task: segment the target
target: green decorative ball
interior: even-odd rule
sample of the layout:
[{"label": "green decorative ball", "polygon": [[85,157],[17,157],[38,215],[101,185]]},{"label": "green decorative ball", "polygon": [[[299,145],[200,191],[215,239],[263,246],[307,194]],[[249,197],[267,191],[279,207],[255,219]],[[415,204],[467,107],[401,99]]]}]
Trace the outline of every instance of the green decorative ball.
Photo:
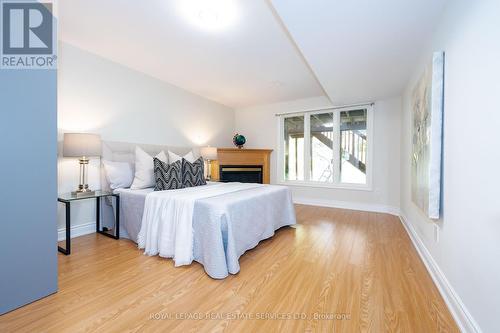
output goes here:
[{"label": "green decorative ball", "polygon": [[237,133],[236,133],[233,138],[233,141],[234,145],[241,149],[246,142],[246,138],[244,136]]}]

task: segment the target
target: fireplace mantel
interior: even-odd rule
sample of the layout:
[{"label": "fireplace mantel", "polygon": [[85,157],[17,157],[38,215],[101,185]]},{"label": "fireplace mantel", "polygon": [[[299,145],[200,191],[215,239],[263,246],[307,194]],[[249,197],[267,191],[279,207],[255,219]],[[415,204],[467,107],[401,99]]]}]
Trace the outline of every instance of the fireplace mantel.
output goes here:
[{"label": "fireplace mantel", "polygon": [[270,156],[273,150],[271,149],[248,149],[244,148],[240,149],[236,148],[218,148],[217,151],[218,157],[218,161],[212,161],[211,176],[213,180],[219,180],[219,172],[220,166],[228,166],[232,165],[237,166],[247,165],[252,166],[258,165],[262,166],[263,172],[262,179],[264,184],[270,184]]}]

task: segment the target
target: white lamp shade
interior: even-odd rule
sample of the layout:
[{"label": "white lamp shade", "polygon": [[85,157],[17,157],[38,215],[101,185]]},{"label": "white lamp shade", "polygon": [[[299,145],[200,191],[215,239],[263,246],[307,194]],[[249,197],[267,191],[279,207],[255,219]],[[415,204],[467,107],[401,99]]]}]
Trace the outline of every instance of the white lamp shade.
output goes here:
[{"label": "white lamp shade", "polygon": [[78,157],[101,156],[101,140],[99,134],[77,133],[64,133],[63,154],[64,157]]},{"label": "white lamp shade", "polygon": [[202,157],[206,160],[217,160],[217,148],[215,147],[211,147],[207,146],[209,147],[201,147],[200,149],[200,153]]}]

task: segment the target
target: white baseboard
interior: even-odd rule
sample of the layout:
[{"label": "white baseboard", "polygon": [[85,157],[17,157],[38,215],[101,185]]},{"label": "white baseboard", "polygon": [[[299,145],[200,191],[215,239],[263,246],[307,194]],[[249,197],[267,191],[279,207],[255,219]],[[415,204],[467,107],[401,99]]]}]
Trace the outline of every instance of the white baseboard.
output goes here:
[{"label": "white baseboard", "polygon": [[[92,233],[94,233],[96,229],[96,225],[94,221],[89,223],[82,224],[80,225],[72,226],[70,230],[71,234],[71,238],[74,238],[80,236],[86,235]],[[66,235],[65,234],[66,228],[62,228],[58,229],[58,241],[61,241],[66,239]]]},{"label": "white baseboard", "polygon": [[461,331],[464,332],[478,333],[482,332],[479,326],[467,309],[433,258],[423,242],[421,238],[406,217],[401,214],[400,217],[401,222],[406,230],[433,280]]},{"label": "white baseboard", "polygon": [[363,203],[343,201],[334,200],[318,199],[302,198],[298,197],[297,198],[293,198],[293,202],[297,204],[311,205],[316,206],[336,208],[364,211],[373,212],[385,213],[397,216],[399,216],[400,211],[398,207],[396,207],[385,205]]}]

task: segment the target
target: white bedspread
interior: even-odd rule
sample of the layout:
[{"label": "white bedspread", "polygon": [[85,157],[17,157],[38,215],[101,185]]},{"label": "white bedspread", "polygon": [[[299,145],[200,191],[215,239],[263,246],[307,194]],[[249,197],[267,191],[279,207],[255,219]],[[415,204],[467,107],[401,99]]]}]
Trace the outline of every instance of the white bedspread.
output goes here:
[{"label": "white bedspread", "polygon": [[174,190],[154,192],[147,194],[143,213],[141,229],[138,236],[138,244],[139,248],[144,249],[146,255],[155,255],[159,254],[162,257],[173,258],[176,266],[189,265],[193,260],[193,221],[194,207],[197,200],[214,197],[234,192],[251,189],[264,186],[260,184],[226,183],[222,183],[209,186],[204,186]]}]

